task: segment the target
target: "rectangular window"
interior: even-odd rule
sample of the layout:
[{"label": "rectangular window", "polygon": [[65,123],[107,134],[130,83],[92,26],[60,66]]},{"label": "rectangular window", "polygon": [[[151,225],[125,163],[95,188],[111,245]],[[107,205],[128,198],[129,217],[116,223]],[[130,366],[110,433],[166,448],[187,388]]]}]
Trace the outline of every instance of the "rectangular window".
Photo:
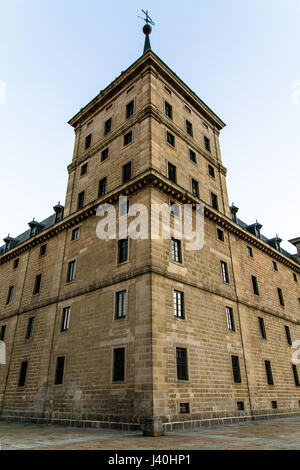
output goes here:
[{"label": "rectangular window", "polygon": [[187,134],[190,134],[188,135],[193,136],[193,128],[192,123],[187,120],[186,121],[186,130]]},{"label": "rectangular window", "polygon": [[6,325],[2,325],[1,327],[0,334],[0,341],[4,341],[5,337],[6,329]]},{"label": "rectangular window", "polygon": [[286,325],[285,328],[286,335],[287,341],[289,345],[292,345],[292,340],[289,326]]},{"label": "rectangular window", "polygon": [[126,117],[127,119],[133,115],[134,113],[134,101],[132,100],[131,102],[127,104],[126,109]]},{"label": "rectangular window", "polygon": [[285,306],[283,295],[282,290],[279,288],[277,289],[278,293],[279,301],[281,306]]},{"label": "rectangular window", "polygon": [[101,162],[102,162],[108,159],[109,155],[109,148],[104,149],[101,153]]},{"label": "rectangular window", "polygon": [[264,319],[260,317],[258,317],[260,332],[262,339],[267,339],[265,327]]},{"label": "rectangular window", "polygon": [[176,176],[177,171],[176,166],[175,166],[169,162],[168,165],[168,177],[172,182],[176,183],[177,181],[177,174]]},{"label": "rectangular window", "polygon": [[209,152],[211,152],[211,148],[210,141],[205,135],[204,139],[205,149]]},{"label": "rectangular window", "polygon": [[11,304],[13,297],[14,286],[10,286],[8,292],[6,303],[6,306],[9,306]]},{"label": "rectangular window", "polygon": [[179,205],[176,203],[172,201],[170,203],[170,211],[171,215],[173,215],[177,217],[180,217],[180,205]]},{"label": "rectangular window", "polygon": [[28,365],[28,361],[24,361],[21,363],[21,367],[20,369],[18,385],[19,387],[23,387],[24,386],[26,381],[26,377]]},{"label": "rectangular window", "polygon": [[118,241],[118,263],[120,264],[127,261],[128,259],[128,238],[124,239],[122,239]]},{"label": "rectangular window", "polygon": [[252,276],[252,280],[253,290],[254,294],[258,296],[260,295],[258,284],[257,278],[254,276]]},{"label": "rectangular window", "polygon": [[116,294],[116,320],[121,319],[126,317],[127,301],[127,294],[125,289],[124,291],[118,292]]},{"label": "rectangular window", "polygon": [[124,135],[124,146],[126,146],[131,143],[133,139],[133,134],[131,130],[129,133],[128,131],[128,133]]},{"label": "rectangular window", "polygon": [[175,136],[169,132],[167,132],[167,141],[171,146],[175,147]]},{"label": "rectangular window", "polygon": [[199,198],[199,185],[197,181],[193,179],[192,180],[192,194],[198,198]]},{"label": "rectangular window", "polygon": [[293,274],[294,280],[297,284],[298,280],[297,276],[294,272]]},{"label": "rectangular window", "polygon": [[33,334],[35,318],[33,317],[29,318],[28,321],[26,335],[26,340],[32,339],[31,338]]},{"label": "rectangular window", "polygon": [[116,348],[118,349],[114,349],[113,372],[113,381],[116,382],[124,381],[125,377],[125,348]]},{"label": "rectangular window", "polygon": [[107,134],[111,131],[112,127],[112,120],[111,118],[109,119],[105,122],[105,129],[104,127],[105,136]]},{"label": "rectangular window", "polygon": [[174,290],[173,295],[174,315],[175,317],[183,319],[185,318],[184,311],[184,293],[176,290]]},{"label": "rectangular window", "polygon": [[78,194],[77,209],[78,210],[82,209],[84,206],[85,193],[83,190],[82,192]]},{"label": "rectangular window", "polygon": [[293,372],[295,383],[295,384],[298,388],[300,385],[298,372],[297,367],[294,363],[292,366]]},{"label": "rectangular window", "polygon": [[273,267],[274,271],[278,271],[278,267],[277,263],[273,261]]},{"label": "rectangular window", "polygon": [[277,401],[272,401],[271,403],[272,409],[278,409],[278,405]]},{"label": "rectangular window", "polygon": [[39,294],[40,292],[41,283],[42,275],[40,274],[36,276],[35,281],[33,293],[33,295]]},{"label": "rectangular window", "polygon": [[123,184],[124,184],[131,180],[132,176],[132,167],[131,162],[130,162],[123,166]]},{"label": "rectangular window", "polygon": [[182,263],[181,243],[181,241],[173,238],[172,238],[172,260],[178,263]]},{"label": "rectangular window", "polygon": [[86,150],[91,147],[92,135],[93,134],[89,134],[85,139],[85,150]]},{"label": "rectangular window", "polygon": [[76,228],[72,230],[71,240],[73,241],[78,239],[79,237],[79,227]]},{"label": "rectangular window", "polygon": [[239,361],[239,357],[237,356],[232,356],[232,366],[234,382],[236,383],[240,383],[242,382],[241,377],[240,366]]},{"label": "rectangular window", "polygon": [[228,284],[229,283],[229,279],[228,266],[226,262],[222,261],[221,262],[221,269],[223,282],[224,282]]},{"label": "rectangular window", "polygon": [[248,257],[252,258],[254,257],[253,254],[253,250],[252,248],[248,246],[247,249],[247,253]]},{"label": "rectangular window", "polygon": [[56,366],[54,385],[59,385],[63,383],[64,368],[65,362],[65,357],[57,357]]},{"label": "rectangular window", "polygon": [[194,151],[190,150],[189,149],[190,159],[191,161],[195,163],[197,163],[196,153]]},{"label": "rectangular window", "polygon": [[46,249],[47,245],[43,245],[40,247],[40,251],[39,255],[40,257],[45,255],[46,253]]},{"label": "rectangular window", "polygon": [[68,263],[67,277],[67,281],[65,282],[69,283],[73,281],[75,276],[75,269],[76,261],[74,260]]},{"label": "rectangular window", "polygon": [[14,270],[18,268],[19,262],[19,258],[15,260],[14,259],[13,268]]},{"label": "rectangular window", "polygon": [[167,116],[171,119],[173,119],[173,115],[172,106],[167,102],[165,102],[165,112],[166,116]]},{"label": "rectangular window", "polygon": [[105,195],[107,190],[107,178],[105,177],[99,181],[98,196],[99,197],[101,197]]},{"label": "rectangular window", "polygon": [[70,307],[65,307],[62,312],[61,327],[61,332],[64,332],[68,330],[69,329],[70,313]]},{"label": "rectangular window", "polygon": [[211,192],[211,196],[212,206],[213,208],[218,211],[219,209],[218,198],[216,194],[212,193]]},{"label": "rectangular window", "polygon": [[226,316],[228,329],[232,331],[235,331],[235,326],[233,310],[231,307],[226,307]]},{"label": "rectangular window", "polygon": [[176,348],[176,352],[177,372],[177,379],[180,380],[188,380],[188,369],[187,354],[187,350],[184,348]]},{"label": "rectangular window", "polygon": [[88,169],[88,163],[86,163],[82,165],[81,168],[80,172],[80,176],[82,176],[86,174]]},{"label": "rectangular window", "polygon": [[245,410],[244,402],[239,402],[241,401],[237,402],[237,408],[240,412],[241,411]]},{"label": "rectangular window", "polygon": [[218,228],[217,229],[217,236],[219,241],[224,242],[225,238],[224,237],[224,231]]},{"label": "rectangular window", "polygon": [[189,403],[180,403],[180,407],[179,405],[180,410],[180,414],[189,414],[190,412],[190,407]]},{"label": "rectangular window", "polygon": [[274,385],[273,375],[272,373],[271,362],[266,360],[265,362],[265,366],[267,379],[268,385]]},{"label": "rectangular window", "polygon": [[213,178],[215,178],[215,170],[213,166],[212,165],[208,165],[208,169],[209,175]]}]

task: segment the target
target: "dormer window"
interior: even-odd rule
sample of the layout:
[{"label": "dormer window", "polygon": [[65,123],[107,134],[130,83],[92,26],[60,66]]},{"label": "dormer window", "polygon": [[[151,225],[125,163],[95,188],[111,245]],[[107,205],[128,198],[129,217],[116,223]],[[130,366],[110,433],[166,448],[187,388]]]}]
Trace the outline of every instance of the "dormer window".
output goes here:
[{"label": "dormer window", "polygon": [[56,206],[53,207],[53,209],[55,213],[55,223],[57,223],[61,221],[63,217],[64,207],[65,206],[60,205],[60,201]]},{"label": "dormer window", "polygon": [[43,225],[33,219],[28,225],[29,225],[30,229],[30,238],[35,236],[36,235],[43,229]]}]

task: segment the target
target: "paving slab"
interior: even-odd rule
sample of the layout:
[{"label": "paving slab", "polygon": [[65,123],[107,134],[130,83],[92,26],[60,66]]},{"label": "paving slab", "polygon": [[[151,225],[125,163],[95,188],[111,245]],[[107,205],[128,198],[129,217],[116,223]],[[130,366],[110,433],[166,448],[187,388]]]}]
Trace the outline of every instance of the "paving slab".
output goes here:
[{"label": "paving slab", "polygon": [[167,433],[164,437],[155,438],[145,437],[138,431],[120,431],[65,427],[50,425],[44,425],[4,422],[0,422],[0,441],[2,450],[300,450],[300,417],[292,417],[250,422],[205,428],[195,431],[179,431]]}]

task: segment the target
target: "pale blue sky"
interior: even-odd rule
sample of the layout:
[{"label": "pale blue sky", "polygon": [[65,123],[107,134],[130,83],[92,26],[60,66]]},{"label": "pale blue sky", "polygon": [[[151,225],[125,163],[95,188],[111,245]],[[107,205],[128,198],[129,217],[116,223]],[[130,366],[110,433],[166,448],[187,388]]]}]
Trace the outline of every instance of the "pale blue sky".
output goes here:
[{"label": "pale blue sky", "polygon": [[[27,223],[34,217],[39,221],[51,214],[53,205],[60,201],[64,204],[67,181],[67,166],[72,160],[74,133],[67,121],[142,54],[144,37],[141,30],[143,22],[137,18],[141,8],[148,9],[156,23],[151,38],[152,48],[227,125],[221,136],[223,163],[228,169],[227,181],[230,200],[240,207],[239,215],[245,222],[252,223],[257,219],[263,224],[263,233],[270,238],[277,233],[285,240],[300,235],[299,212],[300,136],[300,0],[206,0],[166,1],[148,0],[148,4],[136,0],[111,2],[96,0],[0,0],[0,83],[6,83],[6,104],[0,104],[0,158],[1,170],[0,197],[1,203],[0,240],[7,235],[16,236],[28,228]],[[283,246],[294,253],[294,247],[285,242]]]}]

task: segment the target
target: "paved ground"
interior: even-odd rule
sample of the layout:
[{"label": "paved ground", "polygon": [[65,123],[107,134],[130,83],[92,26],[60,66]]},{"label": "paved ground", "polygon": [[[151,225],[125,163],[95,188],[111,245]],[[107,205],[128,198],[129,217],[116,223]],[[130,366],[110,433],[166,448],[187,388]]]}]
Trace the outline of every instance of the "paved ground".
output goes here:
[{"label": "paved ground", "polygon": [[300,417],[269,420],[206,428],[199,431],[169,433],[165,436],[160,438],[147,438],[142,436],[140,432],[105,431],[92,429],[82,429],[54,426],[0,422],[0,439],[2,450],[132,450],[260,450],[289,450],[300,449]]}]

